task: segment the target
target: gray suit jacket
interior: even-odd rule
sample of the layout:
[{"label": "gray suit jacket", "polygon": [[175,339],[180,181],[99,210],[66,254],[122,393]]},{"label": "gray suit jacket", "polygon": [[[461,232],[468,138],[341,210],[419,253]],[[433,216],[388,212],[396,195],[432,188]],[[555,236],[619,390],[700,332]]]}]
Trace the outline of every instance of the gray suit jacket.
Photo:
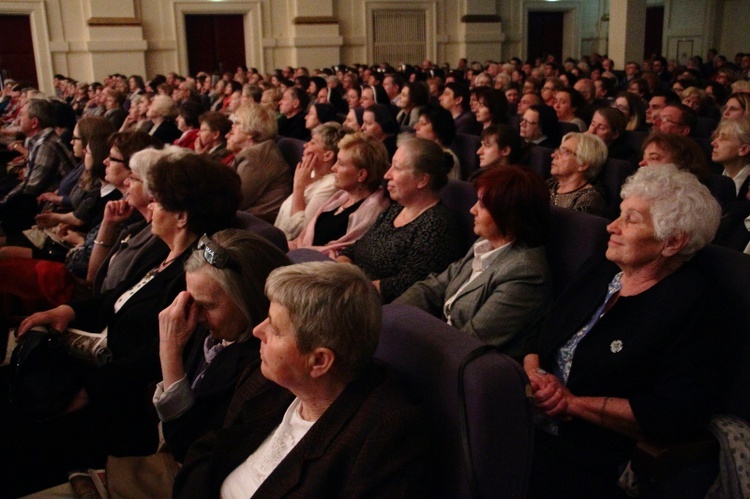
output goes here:
[{"label": "gray suit jacket", "polygon": [[[550,277],[543,247],[529,248],[522,245],[510,245],[501,250],[487,269],[461,291],[453,303],[450,312],[451,322],[453,326],[487,343],[498,347],[509,356],[518,357],[528,353],[549,307],[551,295]],[[446,300],[454,295],[472,274],[473,246],[464,258],[452,264],[441,274],[432,274],[426,279],[414,285],[393,302],[416,306],[440,318],[444,318],[443,307]]]}]

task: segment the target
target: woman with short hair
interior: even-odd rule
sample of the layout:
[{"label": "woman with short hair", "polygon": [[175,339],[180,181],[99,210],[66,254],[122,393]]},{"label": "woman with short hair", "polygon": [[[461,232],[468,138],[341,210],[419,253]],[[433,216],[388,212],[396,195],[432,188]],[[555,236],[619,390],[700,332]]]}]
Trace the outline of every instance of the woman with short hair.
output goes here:
[{"label": "woman with short hair", "polygon": [[337,190],[309,220],[297,238],[289,242],[289,249],[304,248],[312,248],[332,258],[337,257],[340,251],[360,238],[372,225],[380,214],[390,203],[381,185],[384,174],[389,166],[387,152],[384,145],[375,137],[360,132],[346,135],[339,141],[336,163],[331,167],[334,185]]},{"label": "woman with short hair", "polygon": [[594,180],[599,173],[607,158],[607,147],[601,139],[595,135],[572,132],[565,135],[559,148],[552,153],[551,178],[547,182],[550,193],[550,201],[553,205],[602,216],[607,208],[600,187]]},{"label": "woman with short hair", "polygon": [[148,109],[147,118],[152,121],[152,126],[148,133],[152,136],[159,139],[165,144],[171,144],[181,136],[181,133],[176,125],[175,120],[179,113],[177,105],[169,95],[155,95]]},{"label": "woman with short hair", "polygon": [[610,236],[605,259],[590,263],[570,282],[553,307],[540,336],[538,354],[528,355],[524,362],[540,417],[537,423],[529,497],[626,497],[617,484],[620,474],[631,457],[636,441],[645,438],[667,443],[689,438],[704,432],[714,408],[711,403],[718,387],[721,356],[713,329],[718,320],[712,300],[716,292],[704,272],[690,262],[691,257],[712,240],[719,224],[720,207],[694,176],[668,165],[639,169],[622,188],[621,215],[607,227]]},{"label": "woman with short hair", "polygon": [[483,169],[473,182],[479,199],[471,209],[474,219],[474,231],[479,239],[462,259],[455,262],[441,273],[433,273],[425,280],[416,283],[396,299],[395,303],[413,305],[443,319],[461,331],[497,347],[504,353],[518,359],[530,352],[550,302],[550,278],[544,249],[549,215],[549,194],[542,179],[533,171],[516,166]]},{"label": "woman with short hair", "polygon": [[523,152],[523,141],[517,130],[511,126],[506,124],[500,124],[491,126],[483,130],[481,136],[480,147],[477,152],[480,168],[492,168],[500,166],[508,166],[520,163]]},{"label": "woman with short hair", "polygon": [[282,203],[290,194],[292,186],[291,172],[276,143],[277,121],[273,111],[266,107],[247,103],[239,107],[235,114],[235,120],[227,137],[227,148],[235,154],[234,167],[241,179],[242,202],[240,208],[270,223],[274,221]]},{"label": "woman with short hair", "polygon": [[329,262],[309,262],[278,268],[272,272],[266,284],[266,293],[270,302],[269,317],[252,332],[261,342],[261,368],[240,383],[232,405],[237,411],[228,415],[230,424],[217,434],[210,435],[192,448],[176,479],[174,497],[278,497],[292,495],[307,497],[416,497],[424,494],[427,449],[423,415],[404,396],[402,390],[387,366],[372,359],[379,341],[382,310],[378,294],[365,275],[356,267]]},{"label": "woman with short hair", "polygon": [[394,299],[415,282],[426,277],[431,272],[442,272],[457,255],[456,248],[460,246],[454,217],[440,200],[439,192],[448,182],[447,174],[452,166],[452,159],[435,143],[424,139],[408,138],[400,145],[384,178],[388,181],[388,190],[394,203],[382,214],[366,234],[351,246],[344,249],[336,260],[357,264],[372,278],[386,303]]}]

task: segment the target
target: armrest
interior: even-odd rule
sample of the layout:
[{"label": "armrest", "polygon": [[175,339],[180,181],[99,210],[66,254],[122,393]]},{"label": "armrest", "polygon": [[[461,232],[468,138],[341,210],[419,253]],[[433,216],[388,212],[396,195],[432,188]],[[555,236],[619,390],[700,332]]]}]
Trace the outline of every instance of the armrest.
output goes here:
[{"label": "armrest", "polygon": [[718,460],[719,452],[719,443],[707,430],[704,435],[692,441],[669,445],[643,440],[638,442],[631,459],[631,466],[634,472],[647,481],[660,481],[688,467]]}]

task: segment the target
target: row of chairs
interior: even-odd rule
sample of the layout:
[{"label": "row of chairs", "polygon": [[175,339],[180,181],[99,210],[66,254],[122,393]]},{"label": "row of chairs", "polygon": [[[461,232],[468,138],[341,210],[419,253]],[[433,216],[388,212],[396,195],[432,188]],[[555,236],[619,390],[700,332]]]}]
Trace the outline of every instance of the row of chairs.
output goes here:
[{"label": "row of chairs", "polygon": [[[384,309],[383,329],[376,357],[387,362],[402,376],[408,391],[424,408],[439,448],[435,458],[434,488],[441,497],[524,497],[528,484],[533,445],[533,402],[525,373],[516,362],[476,339],[460,333],[443,321],[413,307],[388,304]],[[737,341],[736,358],[727,360],[738,365],[738,372],[726,384],[721,411],[750,421],[750,397],[746,388],[750,382],[750,296],[747,292],[747,283],[750,279],[750,256],[713,245],[699,252],[695,260],[714,280],[726,300],[728,323],[716,331],[718,341]],[[547,251],[554,294],[560,292],[590,256],[604,254],[608,238],[605,219],[552,206]],[[634,465],[647,479],[666,480],[680,472],[685,476],[700,476],[690,471],[705,467],[707,461],[717,460],[714,443],[711,451],[675,458],[685,447],[665,448],[650,442],[642,442],[634,456]],[[295,262],[326,258],[311,250],[293,250],[288,255]],[[694,497],[703,497],[704,491],[694,491]],[[708,448],[703,441],[697,445],[700,450]]]}]

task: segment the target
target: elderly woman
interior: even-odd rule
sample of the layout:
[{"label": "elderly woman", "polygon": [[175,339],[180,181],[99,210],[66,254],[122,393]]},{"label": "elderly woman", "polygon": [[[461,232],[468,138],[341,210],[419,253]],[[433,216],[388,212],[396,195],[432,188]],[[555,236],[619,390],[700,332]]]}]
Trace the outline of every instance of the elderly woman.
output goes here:
[{"label": "elderly woman", "polygon": [[178,109],[177,105],[170,96],[162,95],[156,95],[153,99],[147,111],[147,118],[152,121],[152,126],[148,133],[166,144],[171,144],[182,135],[175,122],[175,119],[178,115]]},{"label": "elderly woman", "polygon": [[251,331],[267,317],[269,303],[263,291],[266,280],[272,270],[291,263],[281,251],[263,238],[243,230],[229,229],[201,238],[197,248],[185,263],[186,290],[177,295],[173,303],[159,314],[159,353],[163,380],[157,384],[153,402],[163,426],[164,436],[175,459],[182,461],[188,448],[196,438],[211,430],[220,429],[240,373],[246,368],[254,370],[260,365],[259,350],[260,344]]},{"label": "elderly woman", "polygon": [[736,187],[737,199],[741,200],[746,197],[750,183],[750,117],[745,116],[737,119],[723,120],[719,124],[714,134],[714,139],[711,144],[713,148],[711,159],[724,167],[723,175],[732,179]]},{"label": "elderly woman", "polygon": [[529,497],[625,497],[617,487],[618,476],[631,455],[635,441],[644,437],[664,442],[685,438],[706,428],[710,416],[714,374],[718,368],[717,343],[713,335],[712,289],[705,276],[689,262],[690,258],[713,238],[719,223],[720,209],[706,188],[692,175],[669,165],[638,169],[622,189],[621,216],[607,227],[610,235],[605,261],[588,267],[571,282],[553,308],[540,338],[539,354],[528,355],[523,364],[530,378],[537,408],[545,416],[538,424]]},{"label": "elderly woman", "polygon": [[549,209],[548,192],[542,179],[535,172],[515,166],[482,170],[474,181],[479,201],[470,209],[474,217],[474,231],[480,238],[462,259],[452,264],[441,274],[432,273],[426,280],[416,283],[397,299],[396,303],[414,305],[445,320],[458,329],[498,348],[505,354],[518,358],[530,352],[549,303],[550,293],[549,276],[543,244],[546,238]]},{"label": "elderly woman", "polygon": [[[150,170],[149,183],[154,199],[149,206],[152,213],[152,232],[169,247],[166,258],[149,269],[143,268],[114,289],[97,297],[32,315],[23,321],[17,331],[20,339],[34,326],[47,326],[63,332],[70,325],[85,331],[106,332],[107,344],[113,360],[102,367],[82,366],[75,371],[82,387],[68,405],[59,408],[76,414],[67,416],[64,432],[52,421],[34,434],[44,448],[55,447],[43,453],[35,446],[17,444],[7,446],[19,454],[16,464],[22,469],[34,461],[36,469],[60,472],[84,465],[99,464],[107,454],[136,455],[153,452],[157,437],[152,404],[144,397],[148,388],[160,375],[158,313],[169,305],[185,286],[184,264],[198,242],[200,235],[228,227],[234,222],[240,199],[239,177],[231,170],[192,153],[178,159],[163,158]],[[20,448],[28,449],[33,456],[21,455]],[[28,439],[30,432],[20,432]],[[94,432],[96,439],[86,438]]]},{"label": "elderly woman", "polygon": [[338,123],[326,123],[315,127],[312,131],[312,137],[310,141],[305,143],[302,161],[297,165],[294,176],[293,189],[292,193],[282,204],[274,224],[284,232],[288,240],[292,240],[298,237],[307,223],[327,201],[336,190],[335,178],[331,170],[337,159],[339,141],[345,136],[346,132]]},{"label": "elderly woman", "polygon": [[391,168],[386,172],[387,188],[394,203],[382,214],[366,234],[354,244],[344,249],[336,260],[354,263],[359,266],[371,277],[386,303],[399,296],[414,283],[425,278],[432,272],[441,272],[457,257],[456,248],[460,246],[454,217],[440,200],[439,192],[447,183],[447,173],[452,165],[451,157],[433,142],[417,138],[410,138],[401,145],[394,156]]},{"label": "elderly woman", "polygon": [[479,159],[479,166],[482,168],[493,168],[499,166],[505,166],[517,164],[521,161],[521,157],[523,153],[523,142],[517,130],[509,125],[503,124],[491,126],[483,130],[481,136],[481,144],[477,152]]},{"label": "elderly woman", "polygon": [[336,258],[341,250],[355,242],[372,226],[376,219],[388,206],[389,202],[381,185],[384,173],[388,168],[387,152],[384,145],[374,137],[360,132],[344,136],[338,144],[337,162],[332,167],[334,185],[337,190],[318,210],[295,240],[289,242],[289,249],[304,248],[312,248],[332,258]]},{"label": "elderly woman", "polygon": [[531,105],[524,113],[520,122],[520,134],[527,144],[540,146],[550,148],[554,148],[558,146],[560,142],[560,129],[558,119],[555,110],[550,106],[543,104]]},{"label": "elderly woman", "polygon": [[174,489],[174,497],[277,497],[295,495],[306,497],[417,497],[424,491],[426,444],[422,417],[419,411],[402,397],[400,388],[385,366],[372,360],[380,334],[381,310],[378,294],[363,273],[354,266],[325,262],[313,262],[275,269],[266,282],[266,293],[270,301],[269,318],[252,331],[260,341],[262,379],[258,373],[238,388],[232,407],[240,408],[238,415],[228,414],[228,420],[234,424],[194,445],[177,477]]},{"label": "elderly woman", "polygon": [[602,216],[606,209],[606,204],[600,189],[594,180],[599,173],[607,158],[607,147],[601,139],[595,135],[572,132],[564,136],[561,146],[553,152],[552,157],[551,172],[552,178],[547,181],[550,193],[550,203],[557,206]]},{"label": "elderly woman", "polygon": [[270,223],[274,222],[282,203],[292,191],[292,180],[290,170],[275,141],[278,128],[274,112],[266,107],[252,104],[244,104],[237,110],[231,131],[227,136],[227,148],[235,154],[234,167],[241,179],[242,202],[240,208]]}]

